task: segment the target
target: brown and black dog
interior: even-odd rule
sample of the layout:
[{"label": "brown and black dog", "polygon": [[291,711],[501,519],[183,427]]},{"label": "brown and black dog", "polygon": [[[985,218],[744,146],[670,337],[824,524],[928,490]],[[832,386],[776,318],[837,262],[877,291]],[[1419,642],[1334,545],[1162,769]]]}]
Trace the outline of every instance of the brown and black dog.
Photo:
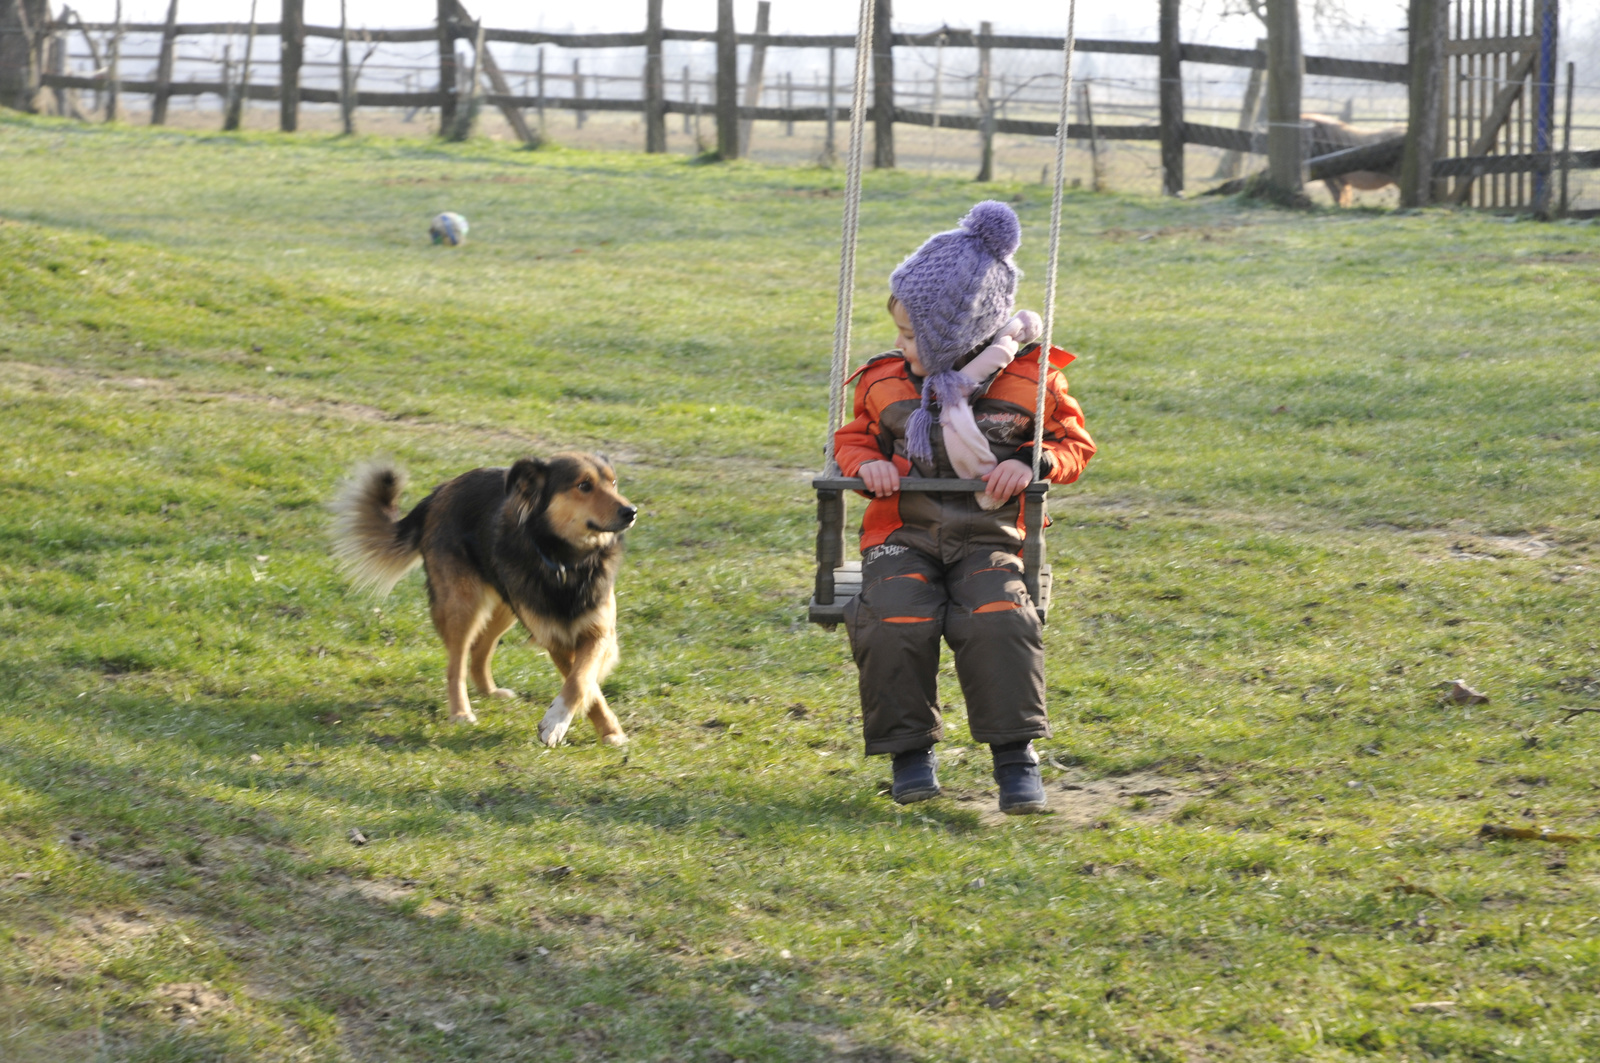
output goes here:
[{"label": "brown and black dog", "polygon": [[420,561],[425,569],[433,622],[448,651],[447,690],[450,722],[476,723],[465,686],[468,672],[482,695],[513,699],[515,692],[495,685],[489,666],[499,638],[519,620],[535,643],[545,649],[565,679],[562,688],[540,723],[539,739],[551,748],[561,743],[577,713],[586,712],[604,744],[623,745],[628,739],[599,688],[618,660],[614,583],[623,548],[622,533],[634,523],[638,509],[617,491],[614,469],[604,456],[565,452],[547,459],[523,458],[508,468],[477,468],[440,485],[402,518],[398,506],[404,476],[391,465],[377,464],[359,471],[335,500],[334,553],[356,585],[385,594]]}]

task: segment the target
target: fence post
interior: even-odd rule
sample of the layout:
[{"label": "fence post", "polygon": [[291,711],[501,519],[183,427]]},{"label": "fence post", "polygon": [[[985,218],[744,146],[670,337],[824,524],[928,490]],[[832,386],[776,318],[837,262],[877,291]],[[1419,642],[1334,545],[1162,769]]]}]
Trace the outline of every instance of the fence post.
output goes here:
[{"label": "fence post", "polygon": [[170,0],[162,35],[156,71],[156,91],[152,99],[150,125],[162,126],[166,120],[172,75],[178,0]]},{"label": "fence post", "polygon": [[257,26],[257,0],[251,0],[250,19],[248,28],[244,53],[237,82],[230,96],[223,127],[224,131],[237,131],[242,126],[242,113],[248,89],[254,42]]},{"label": "fence post", "polygon": [[304,0],[282,0],[280,28],[280,131],[293,132],[297,130],[301,64],[303,60],[304,20]]},{"label": "fence post", "polygon": [[343,135],[354,136],[354,112],[355,102],[352,95],[351,73],[349,59],[349,37],[346,0],[340,0],[339,102]]},{"label": "fence post", "polygon": [[225,114],[231,99],[233,80],[232,43],[229,41],[224,44],[219,74],[222,87],[221,98]]},{"label": "fence post", "polygon": [[538,51],[537,79],[538,115],[541,135],[543,135],[546,127],[546,107],[545,102],[546,92],[545,50],[541,45]]},{"label": "fence post", "polygon": [[740,144],[738,110],[737,43],[732,0],[718,0],[718,11],[716,45],[717,66],[716,71],[717,154],[723,161],[739,158]]},{"label": "fence post", "polygon": [[943,97],[943,74],[944,52],[948,39],[942,31],[936,40],[936,50],[930,106],[931,112],[931,123],[929,141],[929,160],[928,171],[931,176],[937,164],[940,125]]},{"label": "fence post", "polygon": [[1573,93],[1575,64],[1570,60],[1566,65],[1565,107],[1564,112],[1562,157],[1560,175],[1560,192],[1557,216],[1566,216],[1569,204],[1569,176],[1571,165],[1571,140]]},{"label": "fence post", "polygon": [[1435,198],[1432,166],[1436,156],[1444,88],[1442,75],[1448,0],[1411,0],[1409,7],[1409,43],[1410,81],[1408,123],[1400,177],[1400,198],[1402,207],[1427,206]]},{"label": "fence post", "polygon": [[1535,68],[1533,149],[1537,158],[1541,158],[1534,171],[1532,204],[1536,215],[1548,218],[1551,198],[1551,155],[1554,139],[1557,18],[1559,0],[1544,0],[1535,6],[1539,23],[1534,29],[1538,39],[1539,58]]},{"label": "fence post", "polygon": [[[792,72],[786,72],[784,76],[785,107],[792,112],[795,102]],[[795,123],[792,116],[786,120],[786,136],[792,138],[795,134]]]},{"label": "fence post", "polygon": [[[485,40],[485,28],[480,17],[476,21],[472,59],[465,113],[460,116],[460,128],[453,139],[464,141],[472,136],[482,101],[482,85],[485,72],[487,51]],[[469,18],[458,2],[457,9],[465,23]]]},{"label": "fence post", "polygon": [[1161,135],[1161,152],[1164,195],[1180,196],[1184,189],[1184,107],[1181,68],[1182,47],[1180,39],[1179,0],[1160,0],[1159,25],[1159,103]]},{"label": "fence post", "polygon": [[893,125],[895,114],[894,89],[894,66],[892,50],[892,0],[877,0],[873,28],[874,127],[875,135],[874,168],[895,168],[895,153]]},{"label": "fence post", "polygon": [[456,34],[454,16],[457,0],[437,0],[437,25],[439,68],[439,136],[444,139],[450,136],[456,125],[458,94],[458,74],[454,43]]},{"label": "fence post", "polygon": [[[470,96],[474,110],[473,121],[482,103],[482,79],[486,77],[495,94],[504,97],[512,96],[512,88],[487,45],[483,41],[483,28],[481,19],[476,21],[478,42],[474,54],[474,77]],[[541,140],[529,128],[520,107],[507,103],[496,104],[512,131],[527,148],[537,147]],[[463,24],[474,21],[459,0],[455,0],[455,14]],[[526,96],[526,77],[522,88]]]},{"label": "fence post", "polygon": [[647,0],[646,50],[644,80],[646,147],[647,153],[663,153],[667,151],[667,142],[663,61],[663,25],[662,0]]},{"label": "fence post", "polygon": [[[766,49],[764,44],[758,43],[751,46],[750,58],[745,85],[744,105],[751,108],[760,106],[764,85],[764,64]],[[755,30],[756,34],[767,34],[770,29],[770,0],[759,0]],[[740,136],[740,155],[748,155],[753,129],[753,119],[741,119],[739,124]]]},{"label": "fence post", "polygon": [[1269,179],[1278,194],[1292,200],[1303,196],[1305,152],[1301,118],[1301,102],[1304,67],[1298,17],[1298,0],[1267,0],[1268,27],[1268,80],[1269,116],[1268,143]]},{"label": "fence post", "polygon": [[682,100],[684,104],[682,132],[686,136],[691,135],[691,106],[692,102],[691,69],[689,64],[685,64],[682,71]]},{"label": "fence post", "polygon": [[823,164],[831,168],[837,160],[836,143],[836,72],[837,49],[830,47],[828,51],[828,79],[827,86],[825,140],[823,155]]},{"label": "fence post", "polygon": [[975,180],[979,182],[993,181],[994,105],[990,95],[991,55],[989,40],[992,34],[992,22],[980,22],[978,46],[977,102],[980,113],[980,168]]},{"label": "fence post", "polygon": [[584,98],[584,91],[579,59],[574,58],[573,63],[573,71],[572,75],[573,87],[573,98],[576,102],[575,111],[575,123],[577,128],[582,129],[586,121],[586,112],[581,106],[581,102]]},{"label": "fence post", "polygon": [[1086,79],[1081,86],[1081,97],[1082,109],[1089,136],[1088,144],[1091,155],[1091,191],[1098,193],[1105,191],[1105,185],[1100,156],[1097,132],[1090,95],[1090,82]]},{"label": "fence post", "polygon": [[115,121],[119,105],[120,87],[120,53],[123,33],[122,26],[122,0],[116,0],[114,29],[108,57],[109,75],[108,90],[104,120],[108,123]]}]

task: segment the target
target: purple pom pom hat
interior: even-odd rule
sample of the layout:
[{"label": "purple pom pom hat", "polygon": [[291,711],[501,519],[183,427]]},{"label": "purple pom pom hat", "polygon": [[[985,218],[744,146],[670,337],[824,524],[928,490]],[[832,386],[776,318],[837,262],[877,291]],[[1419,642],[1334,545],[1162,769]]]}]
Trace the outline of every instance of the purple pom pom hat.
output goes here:
[{"label": "purple pom pom hat", "polygon": [[993,200],[976,203],[955,229],[935,234],[900,264],[890,277],[890,292],[906,309],[916,341],[919,358],[928,374],[922,386],[922,404],[908,422],[907,451],[914,458],[925,462],[932,460],[930,404],[964,402],[973,385],[954,369],[958,360],[987,344],[1010,318],[1021,273],[1011,258],[1020,245],[1022,227],[1014,211],[1006,204]]}]

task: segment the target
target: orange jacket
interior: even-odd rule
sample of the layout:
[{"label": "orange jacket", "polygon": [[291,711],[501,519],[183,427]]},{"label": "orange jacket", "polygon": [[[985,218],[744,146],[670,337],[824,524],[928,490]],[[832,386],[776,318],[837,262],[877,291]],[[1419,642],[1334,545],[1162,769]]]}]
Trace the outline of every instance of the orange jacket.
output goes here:
[{"label": "orange jacket", "polygon": [[[952,564],[978,548],[997,546],[1018,550],[1025,533],[1020,496],[995,511],[982,511],[971,492],[947,493],[898,492],[891,497],[871,500],[862,524],[861,550],[888,543],[914,548]],[[905,427],[911,413],[921,404],[921,378],[914,378],[903,355],[897,350],[873,359],[855,375],[854,418],[835,433],[835,458],[843,475],[854,476],[865,462],[890,459],[903,476],[952,478],[957,476],[946,455],[942,429],[936,422],[930,430],[933,463],[914,463],[905,452]],[[974,391],[971,402],[975,420],[989,440],[997,462],[1013,458],[1031,465],[1038,376],[1038,349],[1035,344]],[[1046,394],[1041,477],[1055,484],[1075,481],[1097,448],[1084,427],[1083,413],[1059,370],[1075,358],[1060,348],[1051,348]]]}]

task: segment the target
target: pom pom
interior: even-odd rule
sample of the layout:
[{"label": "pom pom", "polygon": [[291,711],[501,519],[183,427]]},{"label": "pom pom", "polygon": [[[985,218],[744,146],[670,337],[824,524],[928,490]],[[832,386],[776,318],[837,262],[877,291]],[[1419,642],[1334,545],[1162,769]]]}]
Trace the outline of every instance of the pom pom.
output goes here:
[{"label": "pom pom", "polygon": [[960,222],[961,226],[979,240],[988,254],[997,259],[1004,259],[1012,255],[1020,247],[1021,235],[1020,221],[1013,210],[1002,202],[990,200],[977,203]]}]

